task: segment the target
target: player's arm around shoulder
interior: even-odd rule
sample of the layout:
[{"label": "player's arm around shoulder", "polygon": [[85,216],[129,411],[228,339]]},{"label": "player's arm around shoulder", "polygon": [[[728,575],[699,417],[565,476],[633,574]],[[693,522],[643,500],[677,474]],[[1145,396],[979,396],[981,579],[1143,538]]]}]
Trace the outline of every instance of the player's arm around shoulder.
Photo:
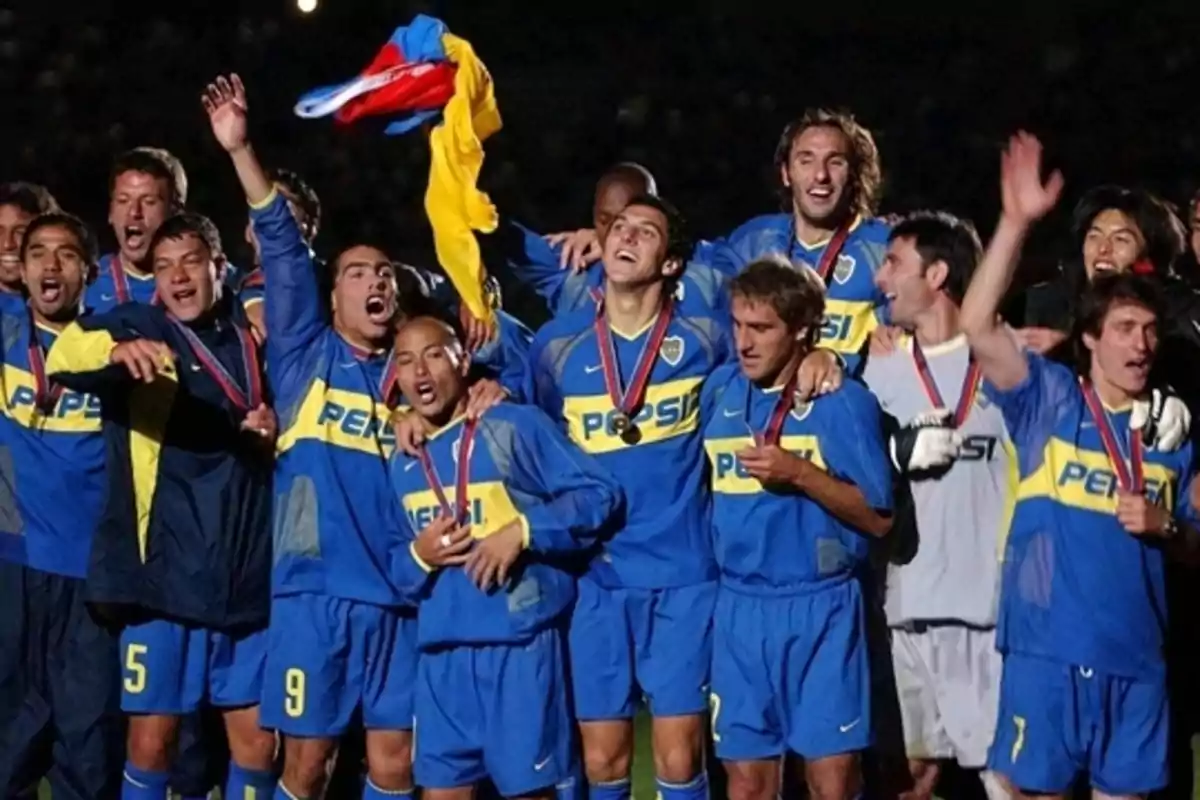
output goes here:
[{"label": "player's arm around shoulder", "polygon": [[93,392],[131,379],[151,383],[161,374],[173,374],[175,358],[167,342],[166,317],[160,308],[143,304],[126,303],[105,314],[83,317],[69,324],[58,336],[46,357],[46,373],[56,381],[76,391]]},{"label": "player's arm around shoulder", "polygon": [[625,497],[617,479],[594,458],[576,447],[541,409],[528,405],[502,403],[482,418],[488,425],[505,428],[504,432],[497,431],[496,440],[511,442],[512,480],[517,483],[522,497],[527,498],[520,509],[527,549],[548,555],[573,553],[590,547],[603,532],[611,528],[624,513]]}]

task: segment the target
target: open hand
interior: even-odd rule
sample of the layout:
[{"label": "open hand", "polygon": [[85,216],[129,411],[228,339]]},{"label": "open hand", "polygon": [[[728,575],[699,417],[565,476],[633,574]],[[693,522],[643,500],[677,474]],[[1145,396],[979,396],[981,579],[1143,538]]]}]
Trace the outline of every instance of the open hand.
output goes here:
[{"label": "open hand", "polygon": [[201,97],[202,104],[209,117],[214,135],[218,142],[228,153],[244,148],[247,143],[247,104],[245,90],[239,75],[233,74],[228,78],[220,76],[207,86]]},{"label": "open hand", "polygon": [[1028,225],[1040,219],[1054,207],[1060,197],[1064,183],[1062,173],[1056,170],[1044,182],[1042,178],[1042,145],[1036,137],[1021,130],[1010,138],[1009,145],[1002,155],[1001,174],[1001,195],[1004,214],[1019,222]]}]

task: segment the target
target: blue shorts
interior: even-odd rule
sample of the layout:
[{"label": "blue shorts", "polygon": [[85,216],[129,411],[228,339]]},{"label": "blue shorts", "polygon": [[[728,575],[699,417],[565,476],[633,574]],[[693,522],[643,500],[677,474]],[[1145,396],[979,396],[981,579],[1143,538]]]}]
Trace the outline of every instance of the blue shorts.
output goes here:
[{"label": "blue shorts", "polygon": [[356,709],[361,706],[363,725],[368,729],[407,731],[413,728],[413,686],[416,676],[416,618],[414,610],[391,608],[315,594],[301,594],[274,598],[272,605],[269,644],[261,713],[262,727],[272,728],[294,737],[337,738],[345,732]]},{"label": "blue shorts", "polygon": [[576,755],[566,679],[564,644],[557,628],[539,632],[529,643],[517,645],[460,646],[423,652],[419,661],[416,694],[416,732],[414,744],[414,773],[418,786],[445,789],[473,786],[488,777],[504,797],[522,796],[567,780],[573,775]]},{"label": "blue shorts", "polygon": [[122,710],[130,714],[183,715],[197,710],[204,703],[221,708],[238,708],[258,705],[261,697],[267,637],[265,630],[242,635],[235,635],[164,620],[155,620],[125,628],[120,637],[121,664],[123,672],[121,702]]},{"label": "blue shorts", "polygon": [[94,622],[83,601],[83,581],[5,562],[0,567],[0,675],[5,713],[0,718],[0,797],[16,797],[48,776],[53,796],[75,800],[118,796],[124,755],[123,720],[120,711],[117,637]]},{"label": "blue shorts", "polygon": [[1039,658],[1010,654],[1004,657],[997,728],[989,755],[988,768],[1005,776],[1016,787],[1026,792],[1053,794],[1068,790],[1079,773],[1088,771],[1093,787],[1109,795],[1133,795],[1150,793],[1168,785],[1168,700],[1165,679],[1141,680],[1106,675],[1097,670],[1060,664]]},{"label": "blue shorts", "polygon": [[728,761],[769,760],[793,751],[809,760],[863,750],[872,744],[870,668],[862,597],[858,581],[852,580],[800,596],[769,597],[741,594],[723,586],[715,609],[711,703],[715,748],[718,758]]},{"label": "blue shorts", "polygon": [[684,587],[662,589],[606,588],[584,578],[579,582],[578,597],[571,620],[569,634],[571,669],[576,717],[584,722],[632,718],[644,694],[653,715],[666,717],[704,713],[708,705],[708,687],[712,640],[712,615],[717,593],[716,582]]}]

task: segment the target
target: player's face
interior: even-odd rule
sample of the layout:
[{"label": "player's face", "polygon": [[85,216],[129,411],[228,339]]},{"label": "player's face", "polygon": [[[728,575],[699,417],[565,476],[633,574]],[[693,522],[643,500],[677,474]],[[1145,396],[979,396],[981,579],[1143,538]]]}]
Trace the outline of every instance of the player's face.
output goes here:
[{"label": "player's face", "polygon": [[634,205],[624,209],[613,222],[604,241],[603,260],[606,279],[619,287],[636,287],[655,283],[679,270],[677,263],[664,261],[668,244],[668,219],[658,208]]},{"label": "player's face", "polygon": [[596,232],[598,241],[605,242],[610,228],[616,219],[636,195],[634,188],[619,180],[614,180],[599,186],[594,200],[593,213],[593,226]]},{"label": "player's face", "polygon": [[[289,209],[304,235],[307,237],[307,226],[309,222],[308,218],[301,208],[294,195],[280,186],[276,187],[288,202]],[[244,240],[252,247],[254,267],[261,267],[261,252],[260,245],[254,234],[252,223],[248,219],[244,232]]]},{"label": "player's face", "polygon": [[797,350],[806,333],[790,331],[784,321],[769,303],[736,296],[732,300],[732,309],[735,343],[740,364],[745,375],[752,381],[765,385],[772,385]]},{"label": "player's face", "polygon": [[1146,243],[1141,230],[1133,220],[1121,211],[1114,209],[1108,209],[1099,213],[1092,222],[1085,236],[1083,244],[1083,259],[1089,281],[1099,271],[1126,272],[1143,256]]},{"label": "player's face", "polygon": [[191,232],[177,239],[162,239],[152,254],[152,266],[158,296],[166,310],[180,320],[186,322],[199,318],[213,307],[219,296],[220,267],[202,238]]},{"label": "player's face", "polygon": [[890,243],[883,263],[876,274],[875,283],[887,299],[890,318],[894,324],[908,328],[914,325],[918,316],[927,310],[933,303],[937,294],[936,269],[926,269],[922,258],[915,245],[915,240],[910,237],[899,237]]},{"label": "player's face", "polygon": [[785,186],[791,190],[794,208],[808,221],[820,224],[832,224],[845,210],[851,177],[851,143],[839,128],[831,126],[815,126],[807,129],[794,139],[787,163],[782,166],[781,178]]},{"label": "player's face", "polygon": [[26,257],[20,271],[28,293],[30,306],[43,318],[56,321],[69,321],[78,314],[89,268],[82,244],[68,228],[52,225],[34,231],[26,249]]},{"label": "player's face", "polygon": [[1106,381],[1118,387],[1134,398],[1144,391],[1158,345],[1157,319],[1154,313],[1140,305],[1129,303],[1119,303],[1112,306],[1103,321],[1099,337],[1084,335],[1084,342],[1092,354],[1092,365],[1099,368]]},{"label": "player's face", "polygon": [[142,172],[128,171],[117,176],[114,182],[110,203],[108,220],[114,232],[122,258],[129,263],[140,264],[147,258],[151,239],[170,211],[170,188],[166,180]]},{"label": "player's face", "polygon": [[385,253],[373,247],[362,245],[346,249],[338,258],[332,299],[335,323],[339,330],[360,340],[359,344],[386,343],[390,336],[397,309],[397,289],[394,265]]},{"label": "player's face", "polygon": [[469,364],[461,344],[449,329],[435,320],[420,318],[403,325],[396,338],[395,349],[397,383],[404,397],[420,415],[432,421],[445,422],[464,396],[466,389],[466,376]]},{"label": "player's face", "polygon": [[0,285],[10,291],[19,291],[21,280],[20,248],[28,225],[35,215],[29,214],[18,206],[12,204],[0,205]]}]

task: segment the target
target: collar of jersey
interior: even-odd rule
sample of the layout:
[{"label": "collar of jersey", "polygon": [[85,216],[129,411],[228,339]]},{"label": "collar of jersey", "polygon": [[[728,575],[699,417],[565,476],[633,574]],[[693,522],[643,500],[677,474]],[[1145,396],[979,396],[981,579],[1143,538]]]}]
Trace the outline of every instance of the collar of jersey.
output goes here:
[{"label": "collar of jersey", "polygon": [[[796,235],[794,233],[795,219],[790,214],[789,222],[793,227],[793,238],[797,245],[804,250],[809,252],[826,246],[832,240],[833,234],[813,244],[807,244]],[[854,219],[849,228],[847,233],[852,233],[863,223],[863,217],[860,215],[855,215]]]}]

